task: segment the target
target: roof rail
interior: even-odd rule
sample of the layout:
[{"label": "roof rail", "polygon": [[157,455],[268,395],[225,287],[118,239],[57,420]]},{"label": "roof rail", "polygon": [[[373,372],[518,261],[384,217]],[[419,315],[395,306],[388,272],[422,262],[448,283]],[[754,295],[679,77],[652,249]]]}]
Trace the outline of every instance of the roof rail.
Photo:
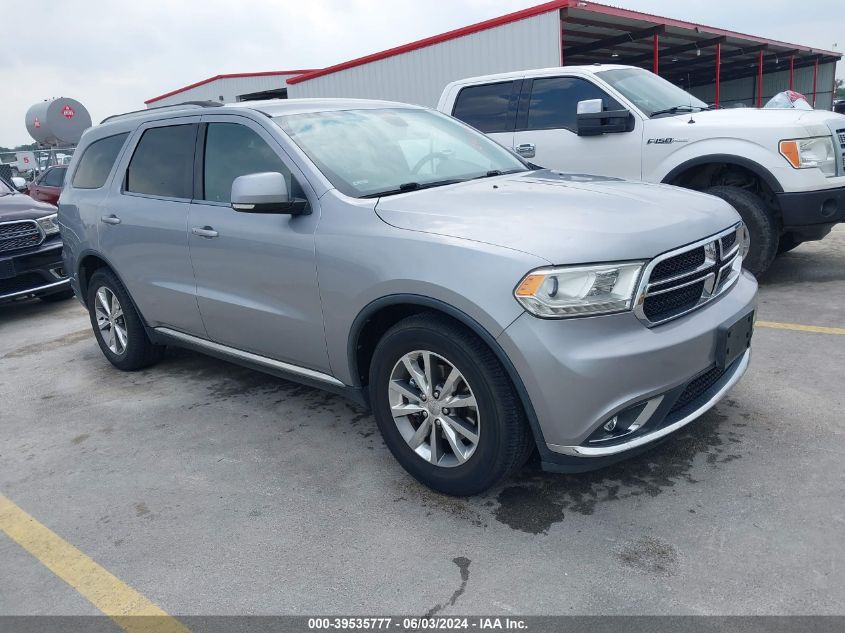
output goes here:
[{"label": "roof rail", "polygon": [[107,117],[100,122],[101,125],[106,122],[133,115],[140,115],[151,111],[172,108],[181,108],[187,106],[191,106],[203,108],[216,107],[220,107],[225,105],[216,101],[206,100],[204,101],[188,101],[175,104],[160,106],[113,115]]}]

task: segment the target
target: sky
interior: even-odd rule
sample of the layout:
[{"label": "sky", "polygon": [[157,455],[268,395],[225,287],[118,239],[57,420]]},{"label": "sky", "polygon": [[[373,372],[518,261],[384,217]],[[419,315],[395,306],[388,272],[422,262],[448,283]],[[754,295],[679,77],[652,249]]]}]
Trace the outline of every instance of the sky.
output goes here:
[{"label": "sky", "polygon": [[[231,0],[0,0],[4,22],[0,72],[0,146],[12,146],[32,142],[23,123],[28,106],[48,98],[63,96],[79,100],[88,108],[95,122],[116,113],[143,108],[146,99],[217,74],[323,67],[538,4],[543,0],[250,0],[242,3]],[[729,2],[722,0],[606,0],[606,4],[829,50],[845,50],[845,4],[840,0],[744,0]],[[845,79],[845,61],[839,63],[837,76]]]}]

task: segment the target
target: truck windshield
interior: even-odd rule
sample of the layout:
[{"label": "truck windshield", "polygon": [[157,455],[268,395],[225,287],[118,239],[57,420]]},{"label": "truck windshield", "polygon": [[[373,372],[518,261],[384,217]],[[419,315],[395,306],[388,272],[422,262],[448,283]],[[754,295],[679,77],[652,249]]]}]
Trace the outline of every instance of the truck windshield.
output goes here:
[{"label": "truck windshield", "polygon": [[334,186],[344,194],[358,198],[389,195],[495,175],[525,171],[529,169],[521,159],[485,136],[451,118],[429,110],[406,108],[384,108],[317,112],[276,117],[274,121],[284,130]]},{"label": "truck windshield", "polygon": [[689,93],[647,70],[636,68],[624,68],[597,72],[596,74],[632,102],[647,116],[651,116],[709,109],[708,105]]}]

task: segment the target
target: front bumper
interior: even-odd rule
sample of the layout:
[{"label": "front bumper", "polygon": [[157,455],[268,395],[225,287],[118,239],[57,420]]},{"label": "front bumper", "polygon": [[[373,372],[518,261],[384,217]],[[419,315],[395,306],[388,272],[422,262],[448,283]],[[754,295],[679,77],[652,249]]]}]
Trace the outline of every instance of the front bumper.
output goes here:
[{"label": "front bumper", "polygon": [[0,302],[31,296],[43,296],[68,289],[70,281],[65,274],[62,258],[62,242],[58,237],[45,242],[38,247],[20,252],[0,253]]},{"label": "front bumper", "polygon": [[801,192],[788,192],[777,194],[777,199],[781,210],[783,223],[785,231],[798,234],[806,240],[820,239],[829,232],[831,227],[837,223],[845,221],[845,187]]},{"label": "front bumper", "polygon": [[[678,319],[651,329],[647,328],[630,313],[580,319],[546,320],[523,314],[500,335],[499,342],[513,363],[531,402],[542,437],[539,442],[543,461],[562,465],[555,470],[574,472],[596,468],[629,455],[640,448],[648,446],[697,418],[716,403],[741,377],[748,365],[749,353],[735,361],[725,372],[714,375],[718,329],[755,308],[757,284],[750,274],[743,272],[733,288],[706,306]],[[655,401],[641,430],[625,441],[594,444],[594,433],[611,418],[643,403]],[[681,406],[675,406],[691,387],[706,378],[706,382]]]}]

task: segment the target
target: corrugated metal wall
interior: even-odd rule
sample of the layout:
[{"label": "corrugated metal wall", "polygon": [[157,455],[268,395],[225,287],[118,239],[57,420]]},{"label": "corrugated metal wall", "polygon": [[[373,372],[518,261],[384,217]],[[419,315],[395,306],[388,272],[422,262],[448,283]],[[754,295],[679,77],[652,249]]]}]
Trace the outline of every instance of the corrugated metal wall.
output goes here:
[{"label": "corrugated metal wall", "polygon": [[[748,107],[756,107],[756,87],[757,77],[755,76],[720,83],[720,102],[723,107],[730,107],[742,104]],[[835,63],[826,63],[819,66],[815,108],[831,110],[833,99],[832,91]],[[776,94],[789,89],[789,71],[787,70],[764,74],[763,79],[763,105]],[[814,68],[812,66],[795,69],[794,90],[805,95],[812,104]],[[715,101],[715,84],[696,87],[691,90],[694,95],[708,103]]]},{"label": "corrugated metal wall", "polygon": [[229,103],[236,102],[239,95],[286,88],[286,80],[297,75],[271,75],[244,77],[222,78],[175,94],[148,104],[148,107],[162,106],[176,104],[192,100],[204,100],[221,101],[220,97],[223,97],[222,102]]},{"label": "corrugated metal wall", "polygon": [[334,97],[385,99],[435,107],[444,87],[452,81],[467,77],[526,69],[556,66],[560,64],[560,15],[557,10],[399,55],[287,86],[289,98],[314,97]]}]

